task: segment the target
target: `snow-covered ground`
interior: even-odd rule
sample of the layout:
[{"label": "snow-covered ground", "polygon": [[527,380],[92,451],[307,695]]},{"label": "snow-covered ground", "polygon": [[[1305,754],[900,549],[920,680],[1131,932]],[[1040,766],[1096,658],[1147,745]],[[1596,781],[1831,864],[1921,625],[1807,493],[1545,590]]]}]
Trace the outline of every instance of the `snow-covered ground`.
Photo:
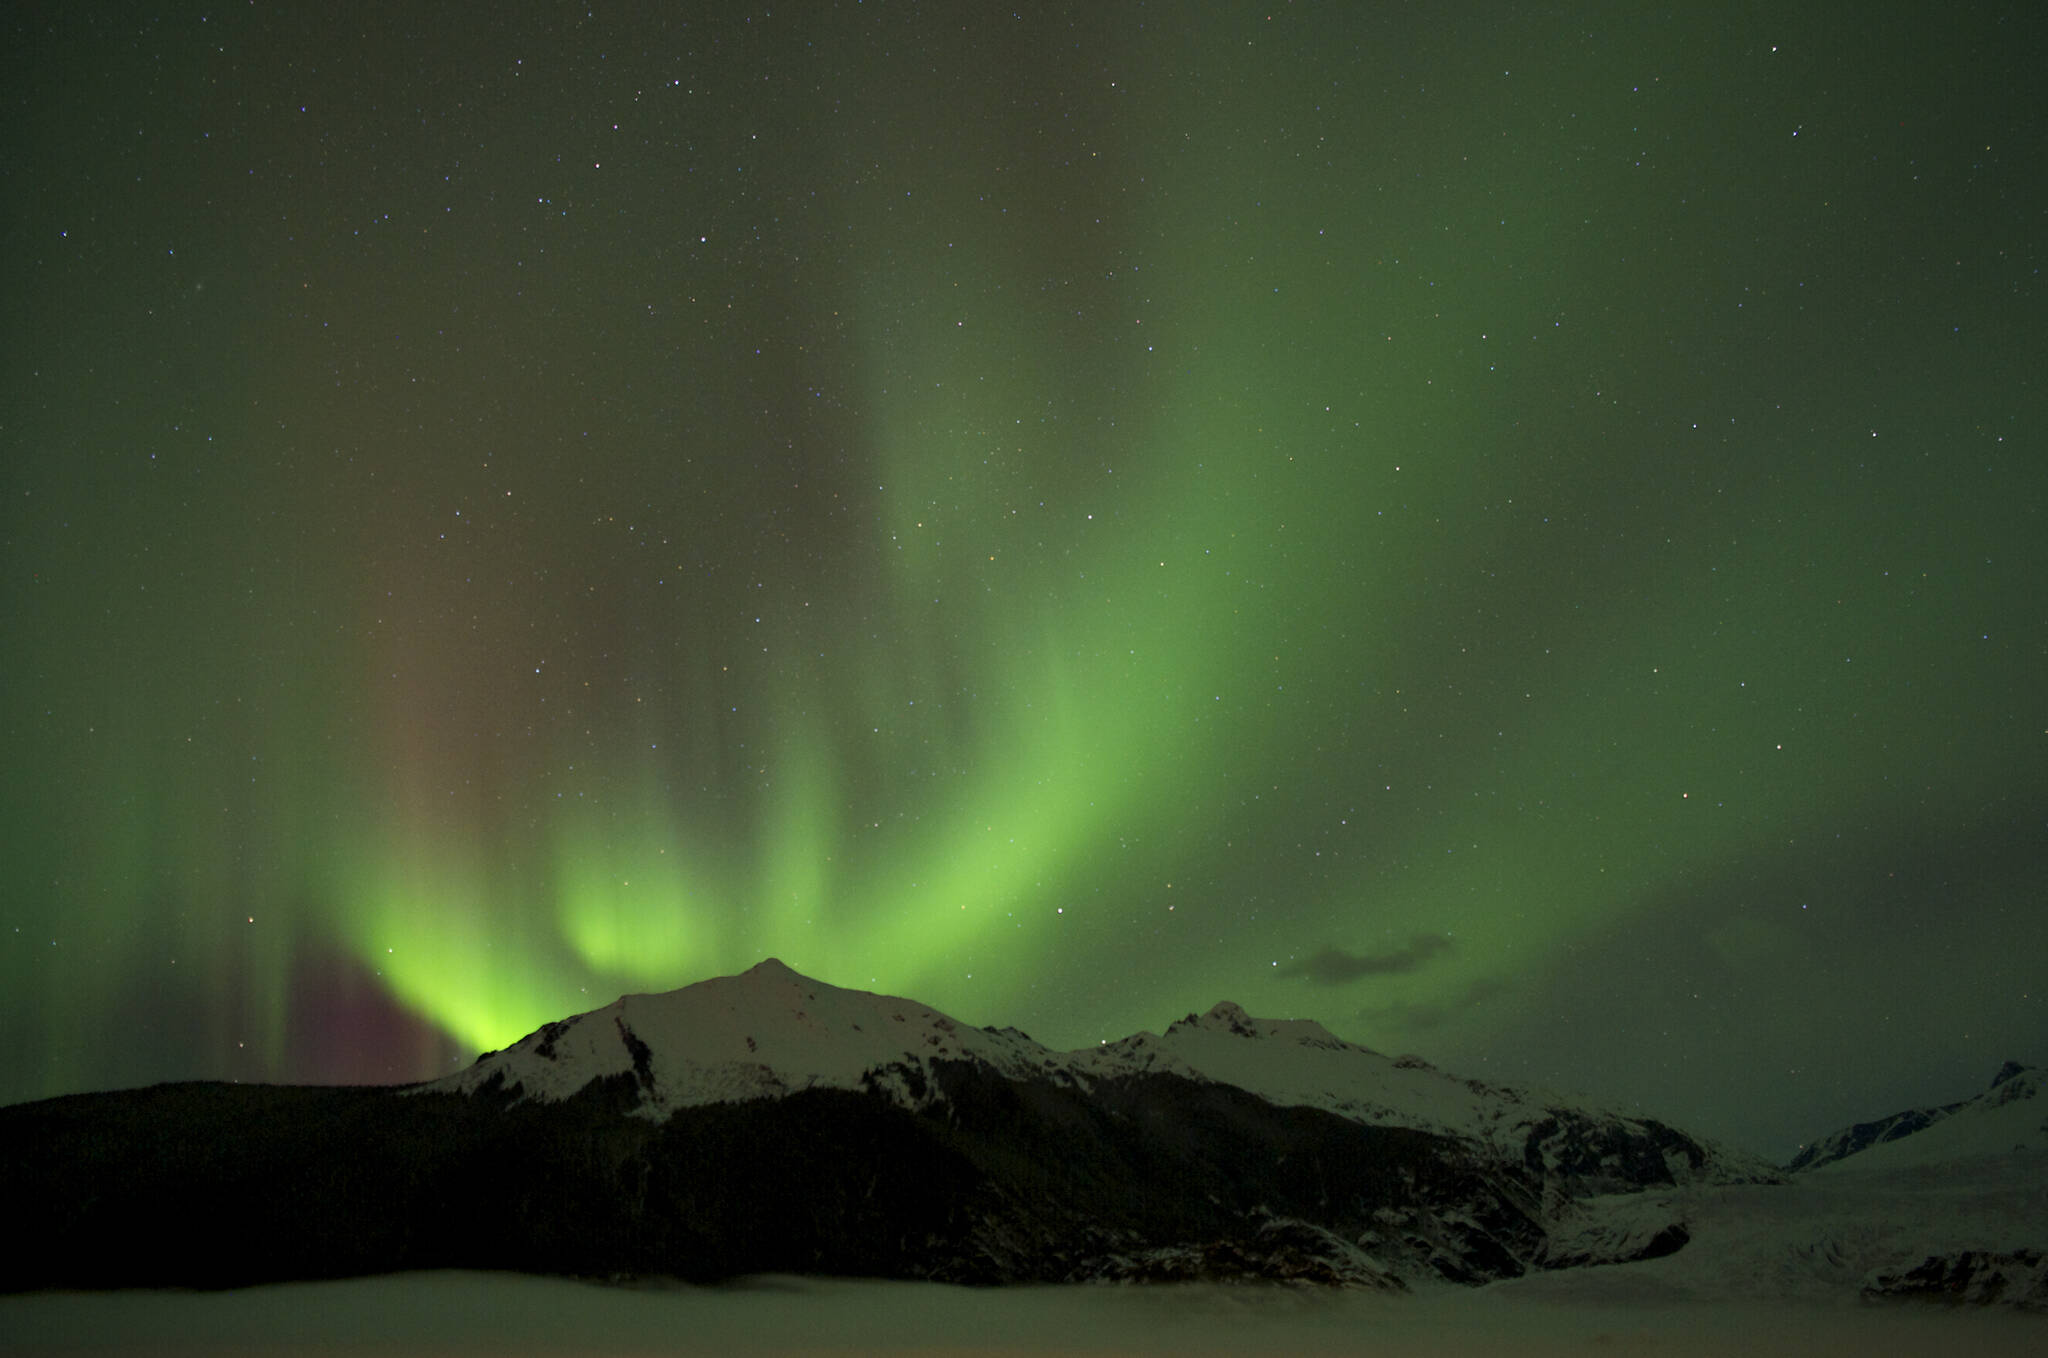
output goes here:
[{"label": "snow-covered ground", "polygon": [[[1488,1290],[1512,1299],[1573,1305],[1728,1304],[1756,1298],[1809,1306],[1853,1302],[1871,1274],[1909,1268],[1930,1255],[1966,1250],[2004,1251],[2048,1248],[2048,1154],[2021,1151],[1895,1168],[1855,1168],[1859,1156],[1779,1185],[1741,1185],[1625,1195],[1592,1200],[1583,1206],[1586,1230],[1626,1231],[1632,1221],[1658,1224],[1676,1217],[1688,1226],[1690,1242],[1674,1255],[1620,1266],[1539,1273],[1495,1284]],[[2037,1340],[2048,1352],[2048,1315],[2037,1317]]]},{"label": "snow-covered ground", "polygon": [[432,1273],[210,1293],[49,1294],[0,1298],[0,1352],[15,1355],[71,1353],[508,1355],[871,1352],[1055,1354],[1521,1354],[1614,1353],[1787,1355],[2038,1354],[2048,1350],[2048,1315],[1859,1299],[1865,1277],[1945,1249],[2039,1247],[2048,1223],[2048,1161],[2022,1151],[1939,1165],[1805,1174],[1786,1184],[1701,1188],[1597,1200],[1587,1208],[1585,1229],[1627,1230],[1635,1217],[1685,1220],[1693,1238],[1678,1254],[1633,1264],[1542,1273],[1476,1290],[1443,1286],[1410,1296],[1258,1286],[1091,1287],[974,1289],[917,1284],[764,1277],[731,1287],[611,1287],[560,1280],[474,1273]]},{"label": "snow-covered ground", "polygon": [[2037,1355],[2048,1342],[2048,1319],[2007,1313],[1831,1303],[1792,1305],[1752,1301],[1580,1300],[1564,1305],[1537,1291],[1446,1289],[1415,1297],[1238,1287],[965,1289],[930,1285],[766,1278],[726,1289],[618,1289],[558,1280],[468,1273],[434,1273],[218,1293],[57,1294],[0,1299],[0,1350],[16,1356],[67,1353],[197,1354],[605,1355],[914,1352],[921,1354],[1559,1354],[1610,1353],[1790,1355]]}]

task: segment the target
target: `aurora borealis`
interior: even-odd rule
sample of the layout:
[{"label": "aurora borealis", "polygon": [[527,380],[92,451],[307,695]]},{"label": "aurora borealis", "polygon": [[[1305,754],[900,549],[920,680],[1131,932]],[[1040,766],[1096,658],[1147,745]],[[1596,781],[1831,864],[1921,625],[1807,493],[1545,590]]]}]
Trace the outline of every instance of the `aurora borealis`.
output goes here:
[{"label": "aurora borealis", "polygon": [[5,874],[0,880],[0,1100],[178,1078],[416,1080],[627,991],[667,989],[777,956],[798,970],[1076,1047],[1228,999],[1482,1078],[1591,1090],[1774,1154],[1845,1121],[1971,1093],[2005,1059],[2048,1055],[2048,590],[2039,16],[2026,7],[1877,7],[1855,27],[1759,6],[1648,14],[1634,6],[819,5],[27,7],[6,19],[4,520]]}]

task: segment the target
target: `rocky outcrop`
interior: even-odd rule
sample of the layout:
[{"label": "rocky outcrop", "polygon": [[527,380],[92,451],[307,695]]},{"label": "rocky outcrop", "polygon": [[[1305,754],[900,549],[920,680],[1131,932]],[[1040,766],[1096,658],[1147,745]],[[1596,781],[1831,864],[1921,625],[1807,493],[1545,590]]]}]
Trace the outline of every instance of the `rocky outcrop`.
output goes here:
[{"label": "rocky outcrop", "polygon": [[1968,1250],[1926,1257],[1921,1263],[1904,1270],[1874,1273],[1862,1289],[1865,1297],[1875,1299],[1911,1299],[1959,1305],[2003,1305],[2031,1311],[2048,1311],[2048,1255],[2038,1248],[2006,1251]]}]

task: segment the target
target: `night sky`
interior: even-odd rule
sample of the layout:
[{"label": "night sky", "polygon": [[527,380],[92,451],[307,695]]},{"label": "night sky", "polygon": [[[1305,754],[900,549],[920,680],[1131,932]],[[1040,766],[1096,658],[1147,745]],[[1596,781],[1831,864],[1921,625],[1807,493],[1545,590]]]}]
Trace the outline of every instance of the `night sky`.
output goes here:
[{"label": "night sky", "polygon": [[780,959],[801,971],[1076,1047],[1230,1000],[1475,1077],[1595,1093],[1777,1157],[1842,1122],[1975,1093],[2006,1058],[2048,1061],[2048,401],[2048,138],[2038,86],[2048,22],[2036,4],[1863,7],[1444,4],[815,4],[15,6],[3,22],[5,353],[0,399],[1,1101],[182,1078],[395,1082],[441,1074],[564,1014]]}]

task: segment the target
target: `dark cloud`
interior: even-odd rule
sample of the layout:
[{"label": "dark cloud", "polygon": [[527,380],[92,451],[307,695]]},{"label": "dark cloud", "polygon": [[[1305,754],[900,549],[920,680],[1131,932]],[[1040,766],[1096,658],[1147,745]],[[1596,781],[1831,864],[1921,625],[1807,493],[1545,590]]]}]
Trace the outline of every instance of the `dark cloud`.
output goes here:
[{"label": "dark cloud", "polygon": [[1280,969],[1280,974],[1305,978],[1318,984],[1331,985],[1346,983],[1367,976],[1408,974],[1419,970],[1433,958],[1451,948],[1451,941],[1443,935],[1423,934],[1411,937],[1403,947],[1379,953],[1355,954],[1336,947],[1325,947],[1303,961],[1291,963]]}]

